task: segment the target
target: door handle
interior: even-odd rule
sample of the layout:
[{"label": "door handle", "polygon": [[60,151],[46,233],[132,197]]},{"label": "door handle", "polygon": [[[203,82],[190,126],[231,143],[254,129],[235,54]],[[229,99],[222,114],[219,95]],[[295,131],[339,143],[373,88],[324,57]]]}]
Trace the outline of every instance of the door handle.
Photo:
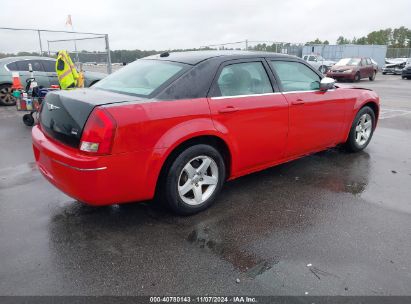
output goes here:
[{"label": "door handle", "polygon": [[303,100],[299,98],[300,99],[296,99],[296,100],[291,102],[292,105],[303,105],[305,103],[304,100]]},{"label": "door handle", "polygon": [[228,113],[237,112],[238,110],[238,109],[232,106],[226,106],[228,107],[219,110],[219,113]]}]

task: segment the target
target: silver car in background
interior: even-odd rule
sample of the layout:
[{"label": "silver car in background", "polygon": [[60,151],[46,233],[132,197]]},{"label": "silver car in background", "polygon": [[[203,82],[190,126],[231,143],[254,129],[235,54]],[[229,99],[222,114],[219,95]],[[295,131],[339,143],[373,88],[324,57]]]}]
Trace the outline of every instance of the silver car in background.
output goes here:
[{"label": "silver car in background", "polygon": [[303,58],[306,61],[316,69],[322,73],[323,74],[325,74],[330,68],[332,66],[337,62],[324,59],[322,56],[318,55],[310,54],[312,55],[304,55]]},{"label": "silver car in background", "polygon": [[[12,85],[12,71],[18,71],[22,85],[25,86],[27,78],[30,78],[29,63],[32,66],[35,78],[39,86],[48,87],[59,84],[56,71],[55,69],[56,59],[47,57],[25,56],[20,56],[16,57],[9,57],[0,59],[0,105],[15,105],[15,101],[12,95],[11,85]],[[84,72],[85,83],[85,87],[88,87],[94,84],[106,76],[105,74],[93,72]]]}]

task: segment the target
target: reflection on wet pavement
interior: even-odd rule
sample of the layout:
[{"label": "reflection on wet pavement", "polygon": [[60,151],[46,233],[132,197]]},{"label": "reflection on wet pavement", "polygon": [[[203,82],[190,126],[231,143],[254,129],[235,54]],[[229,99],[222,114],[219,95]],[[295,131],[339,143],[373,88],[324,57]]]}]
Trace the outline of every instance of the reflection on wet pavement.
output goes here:
[{"label": "reflection on wet pavement", "polygon": [[11,164],[0,169],[0,244],[8,244],[0,247],[0,278],[8,276],[9,280],[0,280],[0,294],[103,294],[108,291],[112,294],[192,293],[295,294],[404,294],[411,284],[409,255],[404,254],[411,251],[411,241],[409,236],[411,207],[409,202],[411,149],[406,140],[409,134],[405,132],[380,128],[367,151],[351,155],[338,148],[319,153],[229,182],[214,205],[206,211],[191,217],[174,216],[153,202],[94,208],[75,202],[47,183],[31,163]]}]

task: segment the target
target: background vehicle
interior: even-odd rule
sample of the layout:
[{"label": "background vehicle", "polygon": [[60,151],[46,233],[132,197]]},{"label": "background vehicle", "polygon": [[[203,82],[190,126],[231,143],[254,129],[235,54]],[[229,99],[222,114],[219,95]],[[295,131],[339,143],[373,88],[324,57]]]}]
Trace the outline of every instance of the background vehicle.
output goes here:
[{"label": "background vehicle", "polygon": [[411,58],[408,58],[406,62],[406,64],[402,71],[402,79],[411,79]]},{"label": "background vehicle", "polygon": [[344,143],[350,151],[360,151],[368,145],[376,125],[379,109],[379,98],[373,91],[365,89],[334,87],[335,80],[325,77],[306,62],[293,56],[270,53],[218,51],[199,51],[197,52],[167,53],[138,60],[105,78],[90,89],[52,92],[47,95],[40,114],[40,125],[34,127],[32,133],[34,154],[39,169],[48,180],[70,196],[92,205],[103,205],[152,199],[156,195],[174,211],[183,214],[195,213],[209,207],[227,179],[231,179]]},{"label": "background vehicle", "polygon": [[404,68],[406,64],[405,60],[404,62],[390,63],[385,64],[383,68],[382,69],[382,74],[386,74],[401,75],[402,71]]},{"label": "background vehicle", "polygon": [[303,59],[309,63],[315,68],[319,71],[324,74],[328,71],[330,67],[334,65],[336,63],[335,61],[325,60],[322,56],[313,54],[311,55],[305,55],[304,54]]},{"label": "background vehicle", "polygon": [[370,82],[374,80],[377,73],[377,67],[375,66],[370,58],[363,57],[361,58],[344,58],[340,60],[327,72],[327,76],[339,80],[344,80],[359,81],[364,78],[369,78]]},{"label": "background vehicle", "polygon": [[[46,57],[24,56],[18,57],[11,57],[0,59],[0,105],[14,105],[15,101],[11,94],[12,75],[12,71],[18,71],[23,85],[25,85],[27,79],[30,78],[29,65],[30,63],[34,71],[36,80],[39,86],[48,87],[59,84],[55,67],[56,59]],[[85,86],[88,87],[94,84],[106,76],[104,73],[84,72],[85,80]]]}]

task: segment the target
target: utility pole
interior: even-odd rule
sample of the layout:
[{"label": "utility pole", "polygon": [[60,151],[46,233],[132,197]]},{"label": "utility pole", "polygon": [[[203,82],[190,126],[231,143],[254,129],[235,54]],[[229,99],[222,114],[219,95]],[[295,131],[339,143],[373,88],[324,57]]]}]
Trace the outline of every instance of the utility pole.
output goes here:
[{"label": "utility pole", "polygon": [[39,41],[40,51],[40,56],[43,56],[42,44],[40,30],[37,30],[38,34]]},{"label": "utility pole", "polygon": [[247,52],[248,48],[248,39],[246,39],[245,42],[245,49]]},{"label": "utility pole", "polygon": [[111,55],[110,52],[109,41],[108,34],[105,34],[106,49],[107,55],[107,70],[108,74],[111,74],[112,72]]}]

